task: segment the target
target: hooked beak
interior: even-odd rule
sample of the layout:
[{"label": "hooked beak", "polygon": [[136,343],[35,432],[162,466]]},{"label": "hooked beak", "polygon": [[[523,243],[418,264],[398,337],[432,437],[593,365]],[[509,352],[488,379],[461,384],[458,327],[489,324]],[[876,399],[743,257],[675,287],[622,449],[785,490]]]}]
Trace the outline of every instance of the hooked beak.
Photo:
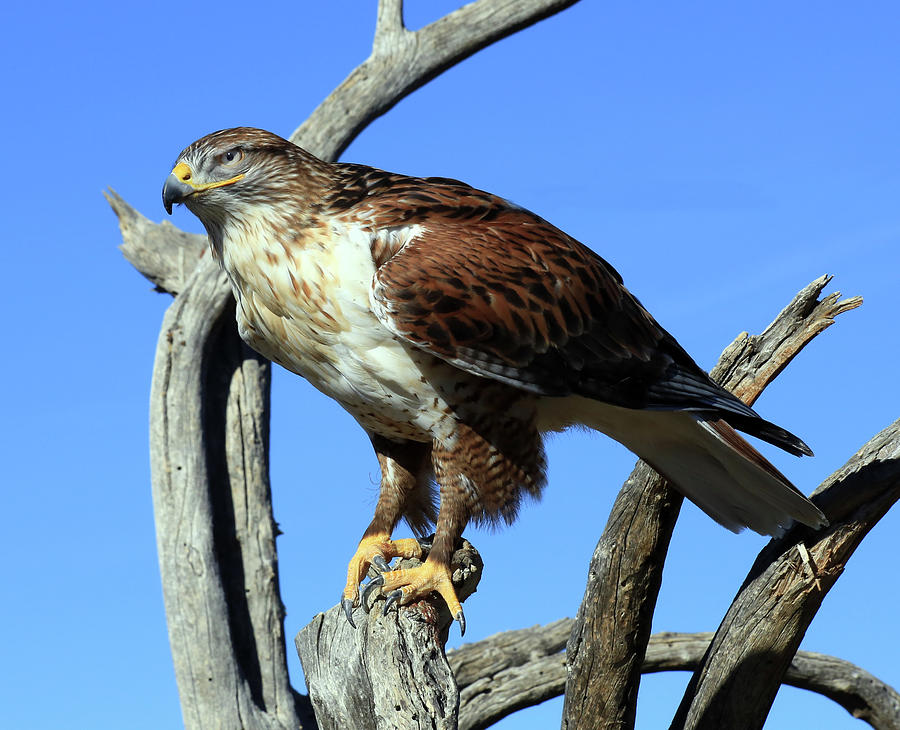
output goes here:
[{"label": "hooked beak", "polygon": [[163,204],[167,212],[171,215],[173,204],[184,202],[186,198],[195,193],[232,184],[243,178],[245,174],[241,173],[229,179],[202,183],[195,182],[191,168],[185,163],[180,161],[175,167],[168,177],[164,185],[162,194]]},{"label": "hooked beak", "polygon": [[171,216],[173,204],[181,203],[190,195],[195,192],[195,188],[189,182],[192,177],[192,173],[190,169],[184,162],[177,164],[168,177],[164,185],[162,193],[163,204],[167,213]]}]

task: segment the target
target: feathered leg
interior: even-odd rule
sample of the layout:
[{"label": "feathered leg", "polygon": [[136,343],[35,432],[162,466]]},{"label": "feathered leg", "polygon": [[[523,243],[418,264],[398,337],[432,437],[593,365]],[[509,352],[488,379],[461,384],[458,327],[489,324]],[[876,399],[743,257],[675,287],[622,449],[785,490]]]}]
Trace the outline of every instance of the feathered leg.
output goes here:
[{"label": "feathered leg", "polygon": [[432,450],[434,475],[440,489],[440,507],[433,546],[424,564],[415,568],[386,572],[373,582],[387,598],[385,611],[394,603],[404,605],[425,597],[433,591],[441,595],[464,634],[465,628],[464,614],[451,580],[451,561],[458,540],[470,520],[493,522],[500,520],[512,521],[523,495],[538,496],[544,483],[544,458],[541,438],[535,426],[533,401],[502,386],[495,386],[492,391],[499,413],[479,414],[460,407],[455,413],[461,418],[452,437],[444,441],[435,440]]}]

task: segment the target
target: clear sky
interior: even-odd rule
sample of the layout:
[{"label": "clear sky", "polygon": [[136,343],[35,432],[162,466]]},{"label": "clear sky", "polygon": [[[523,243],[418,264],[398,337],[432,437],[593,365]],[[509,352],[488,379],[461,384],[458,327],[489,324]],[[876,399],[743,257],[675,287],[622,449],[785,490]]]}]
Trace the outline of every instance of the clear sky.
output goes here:
[{"label": "clear sky", "polygon": [[[366,130],[344,158],[401,172],[460,178],[529,207],[597,250],[620,270],[629,286],[705,368],[740,331],[760,332],[801,287],[825,272],[835,275],[832,287],[867,300],[804,351],[757,404],[759,412],[802,436],[818,455],[802,461],[765,450],[804,491],[810,491],[868,439],[900,415],[896,370],[900,349],[895,335],[900,264],[900,50],[896,2],[582,3],[481,53],[424,87]],[[0,260],[4,293],[2,464],[3,646],[0,667],[0,726],[11,728],[165,728],[181,726],[156,563],[147,455],[148,394],[156,336],[169,296],[156,294],[118,253],[118,224],[100,193],[110,185],[152,220],[164,218],[159,191],[179,150],[214,129],[252,124],[286,136],[369,52],[376,6],[357,0],[305,3],[51,3],[6,3],[0,13],[4,159],[0,198],[5,215]],[[377,465],[364,434],[347,414],[295,376],[276,370],[273,391],[272,472],[288,636],[338,599],[347,562],[375,504]],[[487,562],[483,583],[466,605],[470,639],[575,615],[588,563],[618,486],[634,463],[628,452],[598,435],[572,434],[550,444],[551,474],[543,503],[526,507],[517,526],[497,533],[469,531]],[[885,518],[855,555],[807,634],[802,648],[839,655],[900,686],[898,590],[895,563],[900,516]],[[654,629],[713,630],[765,538],[733,535],[687,506],[674,538]],[[780,692],[767,728],[863,727],[830,701],[788,688]],[[640,728],[665,727],[688,675],[649,676],[641,687]],[[502,722],[504,730],[554,727],[562,707],[559,699]],[[418,28],[454,3],[409,0],[407,24]],[[198,222],[179,208],[172,222],[198,232]],[[294,684],[303,688],[299,664],[292,658]]]}]

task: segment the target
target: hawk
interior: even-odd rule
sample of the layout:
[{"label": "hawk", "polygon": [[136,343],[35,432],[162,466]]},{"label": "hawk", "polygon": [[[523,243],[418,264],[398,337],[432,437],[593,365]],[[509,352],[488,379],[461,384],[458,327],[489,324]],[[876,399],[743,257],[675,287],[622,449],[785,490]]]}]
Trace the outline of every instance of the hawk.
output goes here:
[{"label": "hawk", "polygon": [[[542,434],[581,425],[603,432],[636,453],[715,520],[735,532],[746,526],[762,534],[778,534],[795,520],[815,528],[827,524],[823,514],[734,429],[738,429],[796,455],[812,453],[798,437],[767,421],[712,380],[624,286],[620,274],[601,257],[539,216],[504,199],[452,179],[408,177],[357,164],[327,163],[279,136],[254,128],[235,128],[209,134],[182,151],[162,190],[165,209],[182,202],[201,220],[208,233],[212,254],[231,281],[240,336],[256,351],[303,377],[350,412],[371,438],[381,469],[380,493],[373,518],[349,564],[341,605],[351,623],[360,585],[371,564],[382,572],[373,582],[387,598],[386,606],[407,604],[437,591],[464,632],[464,614],[451,582],[449,565],[455,543],[469,522],[513,523],[523,496],[538,497],[546,482]],[[391,538],[401,517],[420,535],[435,527],[432,549],[421,567],[391,571],[388,562],[395,557],[421,557],[417,540]]]}]

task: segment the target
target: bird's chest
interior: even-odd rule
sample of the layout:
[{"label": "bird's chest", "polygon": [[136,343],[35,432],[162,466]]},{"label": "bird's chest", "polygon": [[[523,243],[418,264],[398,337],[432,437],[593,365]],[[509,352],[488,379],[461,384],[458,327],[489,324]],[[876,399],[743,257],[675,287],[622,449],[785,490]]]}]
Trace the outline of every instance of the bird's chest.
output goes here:
[{"label": "bird's chest", "polygon": [[347,409],[369,431],[395,438],[429,440],[451,429],[442,382],[462,374],[458,370],[400,341],[379,322],[370,305],[370,293],[375,270],[368,237],[358,231],[332,231],[327,240],[308,239],[302,247],[259,238],[253,246],[225,240],[222,261],[237,299],[237,320],[241,337],[258,352],[301,376]]}]

